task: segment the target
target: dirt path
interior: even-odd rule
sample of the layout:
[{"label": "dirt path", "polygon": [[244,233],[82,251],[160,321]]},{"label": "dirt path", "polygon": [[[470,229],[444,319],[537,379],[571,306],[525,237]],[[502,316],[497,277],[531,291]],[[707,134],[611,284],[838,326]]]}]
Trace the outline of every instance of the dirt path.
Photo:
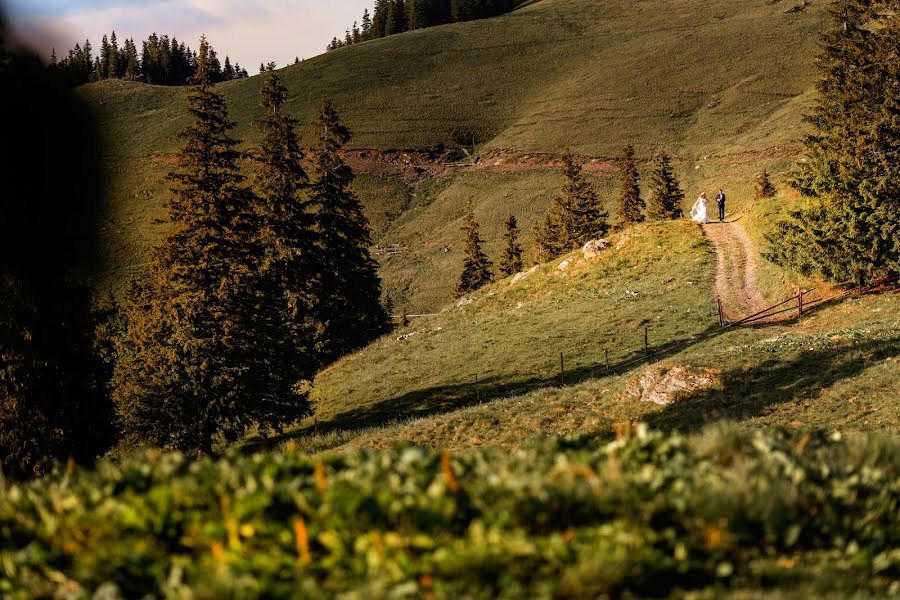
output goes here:
[{"label": "dirt path", "polygon": [[715,296],[721,300],[726,317],[730,320],[735,320],[767,308],[758,287],[757,276],[757,255],[755,249],[744,228],[739,222],[733,220],[723,223],[713,222],[703,227],[703,232],[715,248],[717,260],[715,282]]}]

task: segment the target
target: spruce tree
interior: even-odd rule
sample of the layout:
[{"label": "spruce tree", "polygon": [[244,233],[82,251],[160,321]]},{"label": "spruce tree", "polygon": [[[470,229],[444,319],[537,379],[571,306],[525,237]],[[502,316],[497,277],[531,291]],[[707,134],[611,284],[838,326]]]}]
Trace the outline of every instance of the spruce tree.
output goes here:
[{"label": "spruce tree", "polygon": [[351,138],[351,132],[342,124],[332,102],[325,100],[318,120],[319,144],[313,159],[313,178],[311,202],[316,215],[323,272],[323,283],[319,297],[318,319],[324,324],[324,332],[318,346],[324,360],[328,361],[359,348],[388,330],[388,320],[380,303],[381,285],[376,263],[371,257],[369,252],[372,242],[368,221],[363,212],[361,203],[352,190],[353,172],[344,162],[339,152]]},{"label": "spruce tree", "polygon": [[370,15],[368,9],[365,9],[362,17],[361,24],[361,31],[362,39],[366,40],[371,39],[372,35],[372,27],[373,23]]},{"label": "spruce tree", "polygon": [[392,0],[375,0],[372,22],[372,38],[380,38],[385,36],[387,27],[389,5]]},{"label": "spruce tree", "polygon": [[793,213],[791,220],[780,223],[770,238],[773,244],[769,257],[779,263],[805,271],[814,271],[830,279],[865,283],[880,276],[900,273],[900,107],[900,62],[896,53],[900,44],[900,15],[896,10],[896,3],[884,0],[852,0],[833,3],[831,9],[831,27],[824,37],[818,62],[823,76],[818,85],[819,103],[808,120],[815,130],[806,140],[807,160],[801,164],[792,184],[801,193],[813,199],[814,207]]},{"label": "spruce tree", "polygon": [[[279,334],[270,350],[272,368],[281,373],[288,384],[311,379],[318,366],[315,344],[323,329],[316,320],[317,301],[322,285],[321,261],[315,229],[315,219],[309,208],[307,196],[309,181],[302,164],[303,154],[297,132],[298,120],[282,111],[288,91],[275,71],[269,71],[261,92],[265,117],[257,123],[263,137],[260,148],[254,153],[255,171],[254,181],[257,201],[256,213],[261,219],[259,235],[262,256],[258,272],[266,290],[264,313],[271,316]],[[295,408],[304,413],[308,412],[308,406],[297,406],[295,400]]]},{"label": "spruce tree", "polygon": [[561,191],[548,208],[544,221],[536,230],[536,240],[542,260],[551,260],[581,246],[592,239],[605,236],[609,232],[608,214],[603,208],[591,184],[585,178],[581,166],[570,152],[566,152],[563,157],[562,171],[564,176],[564,181]]},{"label": "spruce tree", "polygon": [[666,152],[662,151],[657,154],[656,167],[653,173],[652,190],[648,205],[648,217],[654,220],[677,219],[683,217],[683,212],[681,206],[684,196],[671,165],[671,160]]},{"label": "spruce tree", "polygon": [[106,76],[109,78],[119,78],[120,74],[120,61],[119,50],[115,30],[111,34],[109,41],[109,51],[107,61]]},{"label": "spruce tree", "polygon": [[775,187],[770,180],[768,171],[765,168],[757,178],[755,193],[755,197],[758,199],[772,198],[776,195],[777,191]]},{"label": "spruce tree", "polygon": [[634,159],[634,149],[632,145],[628,145],[623,151],[623,156],[620,163],[620,182],[618,218],[621,227],[644,221],[642,211],[646,206],[640,194],[638,171]]},{"label": "spruce tree", "polygon": [[470,202],[467,212],[464,225],[461,229],[465,234],[464,242],[465,246],[465,257],[463,265],[463,270],[455,290],[455,294],[457,298],[477,290],[493,281],[492,264],[482,249],[483,240],[480,238],[479,225],[475,219],[474,211]]},{"label": "spruce tree", "polygon": [[264,256],[259,243],[259,217],[251,210],[255,204],[239,173],[237,141],[227,134],[235,125],[228,118],[225,99],[213,90],[209,48],[205,38],[201,38],[193,89],[188,102],[193,122],[181,135],[185,143],[177,157],[177,170],[169,176],[174,185],[167,212],[174,231],[151,253],[149,279],[132,287],[125,313],[125,330],[117,344],[118,359],[114,374],[114,399],[127,436],[132,442],[209,453],[216,438],[232,443],[252,427],[277,428],[303,417],[308,406],[304,395],[287,383],[272,361],[272,350],[284,348],[279,338],[277,314],[269,313],[271,291],[258,273]]},{"label": "spruce tree", "polygon": [[108,76],[110,60],[110,46],[108,38],[106,34],[104,34],[101,41],[98,69],[97,68],[100,79],[106,79]]},{"label": "spruce tree", "polygon": [[523,252],[520,244],[518,240],[519,231],[516,219],[514,215],[510,215],[505,223],[506,229],[504,237],[506,244],[499,268],[500,272],[505,276],[510,276],[522,271],[524,269]]}]

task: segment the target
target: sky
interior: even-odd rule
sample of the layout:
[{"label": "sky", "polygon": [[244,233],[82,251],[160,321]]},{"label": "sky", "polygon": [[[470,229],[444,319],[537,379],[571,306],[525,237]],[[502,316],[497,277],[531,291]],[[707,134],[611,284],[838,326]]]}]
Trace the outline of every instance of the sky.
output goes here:
[{"label": "sky", "polygon": [[322,53],[328,42],[360,18],[365,7],[370,10],[374,0],[0,0],[14,33],[43,55],[49,55],[51,47],[61,56],[76,43],[89,38],[96,53],[103,35],[115,30],[120,43],[127,37],[134,38],[138,46],[152,32],[173,35],[194,49],[203,32],[222,59],[226,55],[254,74],[260,63],[274,60],[280,67],[294,61],[294,57],[308,58]]}]

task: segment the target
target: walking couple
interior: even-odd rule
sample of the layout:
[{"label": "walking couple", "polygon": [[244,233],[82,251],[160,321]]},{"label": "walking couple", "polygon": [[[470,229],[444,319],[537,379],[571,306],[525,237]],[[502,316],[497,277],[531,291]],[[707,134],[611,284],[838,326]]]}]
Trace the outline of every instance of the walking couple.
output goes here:
[{"label": "walking couple", "polygon": [[[691,217],[694,222],[701,224],[708,224],[710,221],[707,212],[707,208],[706,204],[707,200],[706,193],[703,192],[692,207],[691,212]],[[716,198],[716,202],[718,209],[720,222],[724,222],[725,214],[725,202],[726,198],[723,190],[721,188]]]}]

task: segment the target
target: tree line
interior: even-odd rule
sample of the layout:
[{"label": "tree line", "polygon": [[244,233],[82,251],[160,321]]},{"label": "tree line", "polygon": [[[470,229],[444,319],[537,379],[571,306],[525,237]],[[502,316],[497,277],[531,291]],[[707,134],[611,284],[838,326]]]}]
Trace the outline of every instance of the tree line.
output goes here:
[{"label": "tree line", "polygon": [[[609,217],[593,186],[585,177],[582,166],[571,152],[566,152],[562,158],[563,185],[559,193],[549,205],[544,220],[535,226],[533,232],[540,260],[547,262],[579,248],[589,241],[606,236],[610,230]],[[671,158],[663,150],[657,154],[652,177],[652,191],[648,203],[641,196],[638,170],[635,162],[633,146],[629,145],[624,149],[620,164],[617,219],[621,228],[641,222],[647,217],[653,220],[676,219],[683,217],[681,206],[684,196],[671,164]],[[470,203],[464,222],[464,257],[463,270],[455,290],[457,298],[472,292],[494,281],[493,264],[484,252],[477,222]],[[515,215],[510,215],[505,223],[505,245],[498,272],[503,276],[510,276],[524,270],[523,253],[520,243],[518,225]]]},{"label": "tree line", "polygon": [[[115,30],[109,36],[103,35],[98,55],[94,56],[92,43],[87,38],[83,45],[77,44],[62,58],[57,57],[56,50],[52,50],[49,65],[51,70],[60,74],[72,86],[107,79],[122,79],[159,85],[178,86],[187,85],[197,72],[197,53],[173,36],[152,34],[142,42],[140,52],[133,39],[127,38],[120,47]],[[248,77],[248,72],[237,63],[232,64],[228,55],[221,63],[215,50],[209,46],[209,68],[211,81],[217,82]]]},{"label": "tree line", "polygon": [[375,0],[373,11],[365,9],[360,21],[355,21],[351,27],[346,29],[344,36],[335,36],[327,46],[328,51],[364,41],[380,38],[413,30],[451,23],[487,18],[504,14],[522,4],[525,0]]},{"label": "tree line", "polygon": [[[389,330],[389,320],[381,303],[381,283],[369,251],[372,242],[368,223],[351,186],[355,174],[341,159],[341,150],[351,137],[331,102],[324,101],[317,124],[319,142],[309,156],[301,147],[297,119],[282,110],[289,93],[274,70],[268,72],[261,93],[260,145],[247,152],[238,152],[224,97],[214,91],[211,49],[202,37],[187,108],[193,122],[181,134],[184,144],[176,158],[167,213],[173,232],[151,250],[147,277],[133,281],[120,306],[109,306],[102,313],[77,310],[86,303],[64,303],[67,313],[51,316],[54,327],[41,326],[40,307],[21,283],[30,270],[5,269],[0,290],[0,426],[0,461],[7,473],[26,476],[41,473],[53,458],[91,458],[119,442],[209,454],[216,443],[233,443],[252,429],[280,431],[312,413],[309,390],[315,372]],[[69,401],[83,413],[69,423],[62,419]],[[253,165],[248,179],[239,167],[243,157]],[[61,351],[71,355],[65,361],[52,358]],[[60,326],[64,322],[85,324],[76,328]],[[87,423],[104,435],[91,435]],[[79,287],[78,298],[89,296]]]}]

